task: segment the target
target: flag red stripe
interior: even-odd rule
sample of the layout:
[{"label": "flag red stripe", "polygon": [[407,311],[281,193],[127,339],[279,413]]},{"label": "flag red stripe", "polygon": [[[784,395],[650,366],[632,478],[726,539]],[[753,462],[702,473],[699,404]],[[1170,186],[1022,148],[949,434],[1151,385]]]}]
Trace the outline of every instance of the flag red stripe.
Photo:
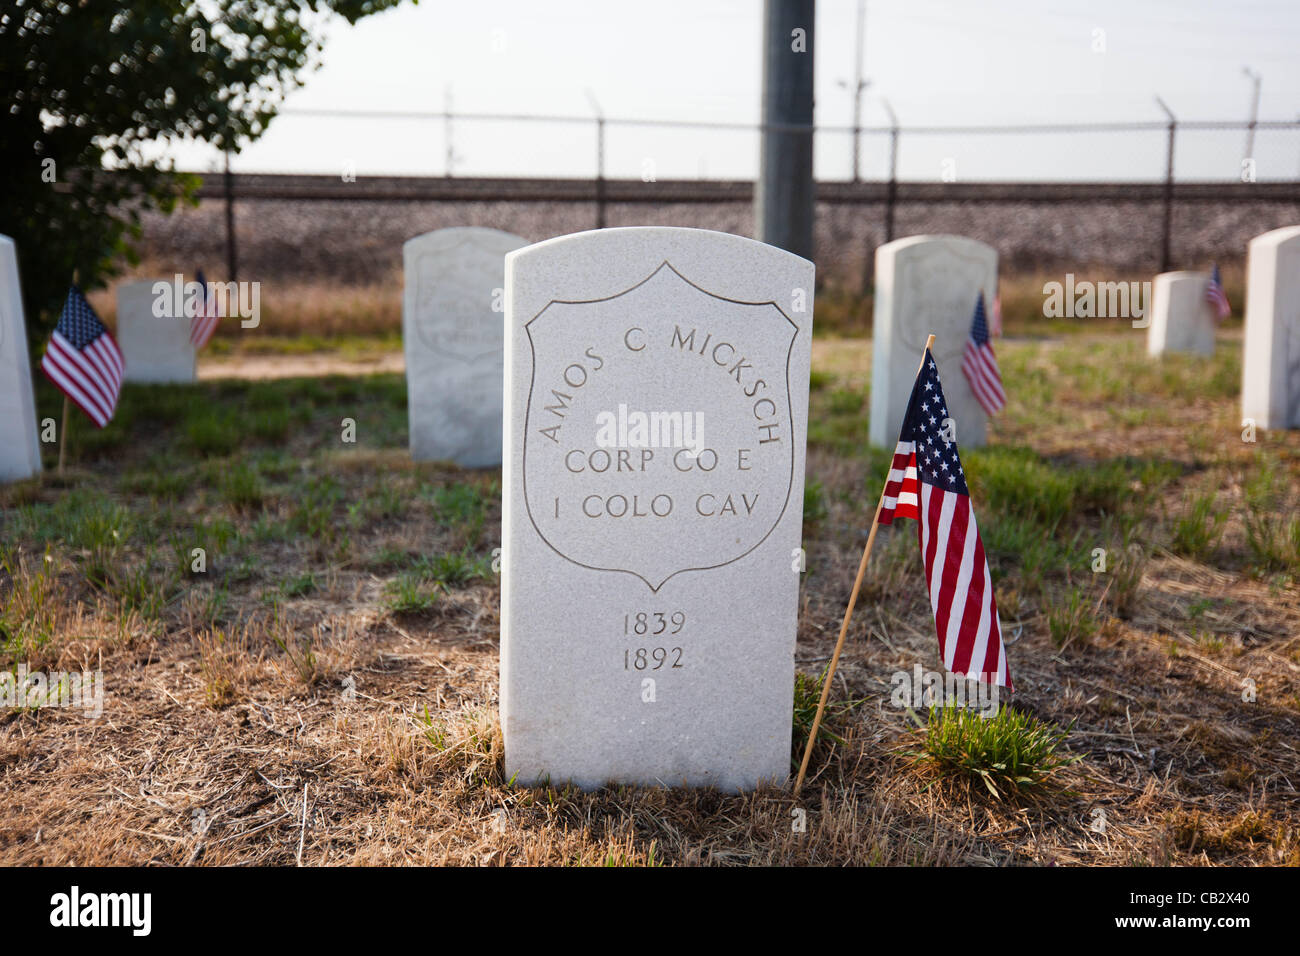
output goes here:
[{"label": "flag red stripe", "polygon": [[[987,628],[981,628],[987,569],[977,557],[978,535],[967,497],[965,504],[967,518],[963,543],[963,565],[967,579],[965,588],[958,598],[961,603],[959,632],[955,637],[953,672],[970,674],[972,660],[977,658],[982,661],[984,654],[983,644],[988,638]],[[968,640],[961,640],[960,635],[968,635]]]},{"label": "flag red stripe", "polygon": [[97,411],[96,418],[106,420],[111,417],[112,405],[105,398],[105,393],[88,361],[74,348],[66,344],[62,337],[56,333],[47,349],[46,356],[65,381],[74,386],[84,401],[92,403]]},{"label": "flag red stripe", "polygon": [[105,374],[85,351],[78,349],[56,332],[52,338],[51,345],[58,345],[57,353],[78,375],[84,388],[94,391],[97,398],[101,400],[107,413],[111,413],[113,401],[109,398],[115,391]]},{"label": "flag red stripe", "polygon": [[906,517],[919,518],[919,484],[916,472],[916,458],[913,444],[900,442],[895,454],[882,496],[882,502],[879,521],[883,524],[892,524],[894,517]]},{"label": "flag red stripe", "polygon": [[[999,674],[996,664],[997,648],[1001,644],[1000,630],[997,626],[993,603],[993,589],[990,572],[973,513],[971,519],[971,532],[974,537],[972,560],[979,578],[977,590],[973,585],[972,596],[968,610],[975,638],[972,642],[968,667],[972,669],[978,666],[978,674]],[[990,670],[988,663],[990,651],[993,652],[995,666]]]},{"label": "flag red stripe", "polygon": [[[86,349],[91,355],[77,349],[57,331],[52,336],[41,364],[44,373],[101,428],[112,419],[121,382],[109,370],[112,354],[98,351],[104,336],[91,343]],[[116,345],[109,340],[112,351],[116,352]],[[101,370],[100,363],[106,367]]]},{"label": "flag red stripe", "polygon": [[1001,399],[1005,398],[1002,381],[994,358],[989,355],[984,354],[984,350],[977,356],[981,373],[993,392]]},{"label": "flag red stripe", "polygon": [[946,551],[947,543],[947,528],[943,520],[944,504],[944,493],[923,482],[923,489],[929,492],[922,519],[928,526],[927,548],[924,563],[928,589],[932,599],[932,611],[935,608],[939,592],[939,581],[935,574],[936,561],[940,550]]},{"label": "flag red stripe", "polygon": [[973,354],[975,368],[990,386],[1001,392],[1002,384],[995,357],[992,353],[991,347],[983,346],[976,350]]},{"label": "flag red stripe", "polygon": [[935,607],[935,621],[945,661],[950,670],[954,670],[951,662],[958,644],[959,628],[965,601],[965,590],[963,552],[965,546],[968,509],[961,501],[966,497],[950,492],[942,492],[948,527],[947,542],[939,569],[939,591]]},{"label": "flag red stripe", "polygon": [[124,361],[121,352],[114,339],[108,333],[104,333],[92,343],[92,347],[99,351],[104,357],[108,366],[112,369],[114,382],[120,389],[124,367]]},{"label": "flag red stripe", "polygon": [[972,343],[963,357],[962,369],[985,410],[990,411],[989,404],[996,404],[998,411],[1005,403],[1005,397],[995,360],[987,346],[978,348]]},{"label": "flag red stripe", "polygon": [[83,389],[80,378],[71,376],[63,366],[59,357],[51,354],[51,349],[47,347],[46,356],[42,359],[41,368],[45,375],[99,427],[103,427],[109,419],[102,406]]},{"label": "flag red stripe", "polygon": [[102,351],[97,349],[98,341],[91,343],[80,353],[86,364],[87,370],[93,370],[98,385],[103,394],[107,395],[117,391],[115,375],[107,358]]},{"label": "flag red stripe", "polygon": [[971,369],[967,366],[963,364],[963,369],[977,401],[986,414],[992,414],[994,410],[994,404],[985,390],[985,386],[978,376],[972,373]]},{"label": "flag red stripe", "polygon": [[[1004,675],[1006,668],[1004,647],[1001,640],[1001,629],[991,580],[988,580],[984,603],[990,622],[988,629],[990,636],[984,649],[982,673]],[[984,551],[981,540],[977,545],[977,561],[984,563],[986,578],[988,574]],[[1012,686],[1008,675],[1007,686]]]}]

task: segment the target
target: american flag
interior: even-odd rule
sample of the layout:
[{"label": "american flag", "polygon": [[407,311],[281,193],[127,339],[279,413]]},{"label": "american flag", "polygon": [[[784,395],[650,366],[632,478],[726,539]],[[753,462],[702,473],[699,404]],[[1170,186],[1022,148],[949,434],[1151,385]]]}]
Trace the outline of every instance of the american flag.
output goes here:
[{"label": "american flag", "polygon": [[962,361],[961,368],[970,385],[976,399],[987,414],[991,415],[1005,408],[1006,399],[995,354],[991,346],[982,292],[977,299],[971,328]]},{"label": "american flag", "polygon": [[1215,309],[1217,317],[1221,319],[1227,318],[1231,313],[1231,308],[1221,284],[1221,277],[1219,268],[1216,262],[1212,268],[1211,276],[1205,291],[1205,298]]},{"label": "american flag", "polygon": [[196,276],[196,280],[203,291],[203,304],[198,315],[192,319],[190,339],[195,349],[200,350],[205,346],[217,328],[219,317],[215,296],[210,293],[204,274],[200,269]]},{"label": "american flag", "polygon": [[74,285],[70,290],[61,315],[42,359],[41,368],[45,375],[102,429],[112,418],[121,388],[124,364],[122,354],[116,342],[91,307],[80,290]]},{"label": "american flag", "polygon": [[950,672],[1013,689],[990,574],[971,503],[936,364],[928,348],[916,379],[882,499],[878,523],[891,524],[896,517],[917,519],[920,548],[944,665]]}]

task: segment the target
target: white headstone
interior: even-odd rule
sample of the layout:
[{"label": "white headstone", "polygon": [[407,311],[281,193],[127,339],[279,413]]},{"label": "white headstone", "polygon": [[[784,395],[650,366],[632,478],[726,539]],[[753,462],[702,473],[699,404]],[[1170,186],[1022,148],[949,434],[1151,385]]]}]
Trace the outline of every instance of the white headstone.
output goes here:
[{"label": "white headstone", "polygon": [[927,336],[932,333],[937,337],[933,350],[955,427],[955,437],[962,448],[979,447],[986,443],[986,417],[960,368],[979,293],[983,292],[988,309],[996,290],[998,255],[992,247],[970,238],[937,235],[908,237],[881,246],[876,249],[873,333],[873,357],[869,437],[872,445],[892,449],[896,444]]},{"label": "white headstone", "polygon": [[40,448],[27,336],[24,319],[15,243],[9,237],[0,235],[0,481],[16,481],[32,477],[41,471]]},{"label": "white headstone", "polygon": [[405,279],[403,328],[408,394],[410,450],[414,460],[450,460],[468,468],[498,466],[502,459],[502,395],[504,331],[504,255],[527,244],[522,237],[492,229],[471,227],[442,229],[409,239],[403,249]]},{"label": "white headstone", "polygon": [[588,788],[615,782],[671,786],[713,786],[732,791],[785,780],[789,771],[814,275],[813,263],[750,239],[705,230],[649,227],[597,230],[541,242],[507,256],[506,437],[504,462],[501,705],[507,776],[524,783],[569,781]]},{"label": "white headstone", "polygon": [[1264,429],[1300,428],[1300,225],[1274,230],[1256,237],[1249,243],[1245,325],[1243,403],[1242,415]]},{"label": "white headstone", "polygon": [[[179,297],[170,291],[164,293],[160,291],[165,285],[170,290],[174,288],[174,281],[160,279],[130,282],[118,286],[116,294],[116,338],[124,360],[123,382],[146,383],[188,383],[196,381],[196,351],[190,340],[191,320],[183,314],[183,300],[181,309],[176,309],[174,303]],[[155,315],[155,305],[158,301],[163,303],[158,309],[163,315]]]},{"label": "white headstone", "polygon": [[1207,301],[1205,293],[1211,277],[1206,274],[1188,271],[1161,273],[1154,280],[1151,301],[1151,319],[1148,329],[1148,354],[1153,357],[1168,352],[1181,352],[1209,356],[1214,353],[1216,318],[1214,307]]}]

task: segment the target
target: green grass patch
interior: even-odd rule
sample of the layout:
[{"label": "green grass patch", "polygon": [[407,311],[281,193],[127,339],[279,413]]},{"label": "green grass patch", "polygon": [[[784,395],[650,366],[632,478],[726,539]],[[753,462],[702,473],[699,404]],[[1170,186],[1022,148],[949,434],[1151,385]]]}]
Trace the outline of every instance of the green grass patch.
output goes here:
[{"label": "green grass patch", "polygon": [[257,470],[247,464],[241,463],[223,472],[220,483],[220,493],[222,500],[238,510],[252,510],[261,507],[265,493],[262,482]]},{"label": "green grass patch", "polygon": [[974,711],[953,706],[930,708],[924,734],[924,755],[943,771],[979,780],[994,797],[1043,788],[1058,771],[1081,758],[1062,753],[1062,746],[1068,734],[1046,724],[1031,716],[1004,706],[993,718],[982,718]]},{"label": "green grass patch", "polygon": [[1183,513],[1173,520],[1170,549],[1175,553],[1197,561],[1206,561],[1219,543],[1229,512],[1215,506],[1216,492],[1210,490],[1191,499]]},{"label": "green grass patch", "polygon": [[1058,650],[1076,642],[1088,644],[1099,628],[1096,612],[1096,604],[1079,587],[1071,587],[1064,600],[1054,604],[1048,609],[1048,627],[1051,638]]},{"label": "green grass patch", "polygon": [[416,614],[428,611],[436,604],[438,597],[438,590],[427,585],[423,574],[418,571],[404,573],[385,586],[386,605],[390,611],[399,614]]},{"label": "green grass patch", "polygon": [[489,577],[490,557],[476,555],[468,549],[420,559],[415,569],[428,580],[446,586],[453,586],[463,584],[472,580]]},{"label": "green grass patch", "polygon": [[[794,770],[799,767],[812,730],[827,672],[830,666],[826,666],[818,679],[796,670],[793,700],[793,727],[791,760]],[[851,699],[847,700],[828,700],[817,735],[818,746],[824,743],[842,745],[846,742],[843,737],[850,716],[866,699]]]},{"label": "green grass patch", "polygon": [[1261,572],[1285,571],[1300,572],[1300,516],[1297,516],[1293,500],[1288,502],[1289,490],[1284,479],[1280,478],[1272,461],[1264,458],[1260,464],[1248,477],[1243,486],[1244,508],[1244,520],[1247,544],[1252,565]]}]

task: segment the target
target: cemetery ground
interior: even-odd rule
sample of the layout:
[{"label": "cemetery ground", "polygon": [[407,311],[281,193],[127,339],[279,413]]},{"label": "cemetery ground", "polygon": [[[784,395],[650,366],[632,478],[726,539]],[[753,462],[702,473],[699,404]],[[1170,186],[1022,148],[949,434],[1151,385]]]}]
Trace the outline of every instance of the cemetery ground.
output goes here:
[{"label": "cemetery ground", "polygon": [[[986,725],[895,706],[893,674],[938,669],[936,643],[912,522],[881,531],[833,690],[831,715],[799,800],[779,788],[734,797],[705,790],[514,788],[503,776],[497,705],[500,473],[413,464],[407,452],[405,381],[400,374],[206,381],[190,387],[128,386],[115,421],[101,433],[75,419],[68,472],[59,477],[48,445],[44,480],[0,488],[0,654],[7,669],[104,671],[103,716],[55,707],[0,711],[0,862],[8,864],[1191,864],[1300,865],[1300,433],[1270,432],[1242,441],[1240,322],[1221,329],[1214,359],[1145,358],[1145,334],[1111,321],[999,342],[1010,407],[992,424],[989,448],[962,452],[994,578],[1017,691]],[[870,340],[820,337],[814,343],[793,759],[800,755],[890,454],[866,448]],[[59,417],[60,395],[39,380],[39,416]],[[343,442],[344,418],[355,421],[355,443]]]}]

